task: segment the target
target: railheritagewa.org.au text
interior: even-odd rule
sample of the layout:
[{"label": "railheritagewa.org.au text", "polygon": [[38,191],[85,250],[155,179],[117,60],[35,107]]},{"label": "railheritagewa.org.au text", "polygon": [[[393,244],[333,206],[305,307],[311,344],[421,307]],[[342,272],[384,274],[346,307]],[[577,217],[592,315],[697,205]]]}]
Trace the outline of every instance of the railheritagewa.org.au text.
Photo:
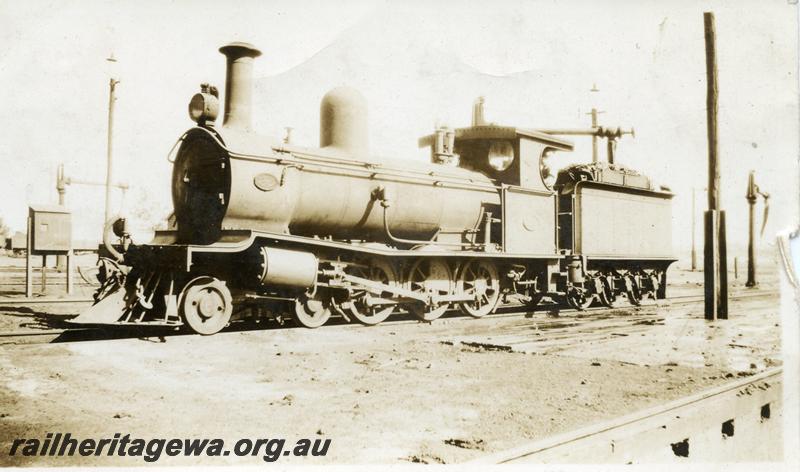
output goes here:
[{"label": "railheritagewa.org.au text", "polygon": [[301,457],[315,457],[328,455],[331,439],[312,439],[302,438],[292,442],[285,439],[237,439],[230,448],[223,439],[181,438],[163,439],[153,438],[149,439],[133,438],[128,434],[115,433],[112,438],[75,438],[69,433],[47,433],[45,438],[16,438],[9,449],[9,456],[23,457],[42,456],[68,457],[81,456],[85,457],[98,456],[140,457],[147,462],[155,462],[165,455],[171,457],[179,456],[194,457],[259,456],[266,462],[274,462],[284,456]]}]

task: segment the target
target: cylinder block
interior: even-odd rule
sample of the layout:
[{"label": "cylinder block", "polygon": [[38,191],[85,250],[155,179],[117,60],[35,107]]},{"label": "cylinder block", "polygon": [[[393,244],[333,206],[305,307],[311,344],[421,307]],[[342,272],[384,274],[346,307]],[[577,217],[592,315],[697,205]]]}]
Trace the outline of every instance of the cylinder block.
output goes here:
[{"label": "cylinder block", "polygon": [[267,247],[261,249],[263,268],[261,275],[261,283],[265,286],[270,287],[293,288],[304,289],[314,286],[317,276],[318,260],[312,253]]}]

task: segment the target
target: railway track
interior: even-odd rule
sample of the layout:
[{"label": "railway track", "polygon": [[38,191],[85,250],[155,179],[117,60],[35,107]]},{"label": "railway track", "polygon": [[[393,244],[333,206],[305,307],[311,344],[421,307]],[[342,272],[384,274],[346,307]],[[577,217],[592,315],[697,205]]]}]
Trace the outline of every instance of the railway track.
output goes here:
[{"label": "railway track", "polygon": [[777,366],[744,379],[737,379],[722,385],[661,405],[519,446],[513,449],[481,457],[470,462],[474,464],[571,463],[619,464],[679,462],[689,460],[696,462],[739,461],[778,461],[782,459],[782,368]]},{"label": "railway track", "polygon": [[[624,321],[619,325],[606,326],[601,333],[595,333],[591,336],[612,336],[618,328],[649,324],[663,315],[655,313],[636,313],[649,308],[672,307],[702,303],[703,296],[690,295],[673,297],[637,307],[626,306],[612,307],[591,307],[583,311],[552,305],[541,305],[534,311],[518,311],[522,305],[504,307],[498,312],[486,317],[486,321],[516,318],[521,316],[534,317],[539,314],[547,317],[536,322],[536,329],[547,330],[554,341],[560,336],[570,336],[560,331],[589,322],[604,314],[614,317],[617,312],[625,311]],[[165,337],[179,335],[199,336],[173,327],[135,326],[111,326],[107,327],[64,328],[20,331],[0,333],[0,345],[22,345],[139,338]],[[379,329],[421,323],[418,319],[409,314],[402,313],[376,326],[366,327],[356,323],[348,323],[343,320],[327,325],[321,329]],[[269,323],[235,323],[219,334],[270,329],[300,329],[289,323]],[[90,299],[39,299],[35,300],[16,300],[12,304],[19,306],[32,304],[92,303]],[[476,320],[453,311],[433,323],[437,325],[444,326]],[[741,300],[777,296],[779,291],[759,291],[732,295],[730,300]],[[1,301],[0,305],[12,303],[11,301]],[[58,316],[60,324],[67,321]],[[632,317],[630,311],[635,310]]]},{"label": "railway track", "polygon": [[[21,287],[25,287],[26,284],[24,280],[22,281],[8,281],[0,282],[0,288],[6,289],[11,288]],[[58,280],[54,281],[48,280],[46,285],[50,288],[55,287],[66,287],[66,280]],[[72,283],[77,287],[92,287],[96,288],[98,286],[95,284],[90,284],[77,280]],[[41,287],[40,283],[37,279],[33,284],[33,286],[39,288]]]},{"label": "railway track", "polygon": [[93,303],[93,298],[52,298],[42,297],[44,298],[24,299],[0,299],[0,307],[5,306],[21,306],[36,305],[51,304],[56,305],[73,303],[74,304],[86,304]]}]

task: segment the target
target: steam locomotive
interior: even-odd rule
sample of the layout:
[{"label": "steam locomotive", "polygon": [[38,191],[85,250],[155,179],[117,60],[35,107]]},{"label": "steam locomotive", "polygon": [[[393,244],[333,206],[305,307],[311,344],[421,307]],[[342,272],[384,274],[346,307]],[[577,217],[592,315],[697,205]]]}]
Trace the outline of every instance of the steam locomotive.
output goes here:
[{"label": "steam locomotive", "polygon": [[[301,327],[318,328],[335,315],[373,326],[402,310],[430,322],[454,307],[477,319],[510,302],[536,305],[544,296],[582,310],[594,302],[610,306],[621,296],[636,305],[645,297],[665,298],[667,268],[675,260],[671,253],[671,193],[667,187],[655,188],[649,178],[613,162],[616,139],[633,131],[599,127],[583,130],[533,130],[485,123],[481,101],[474,107],[472,127],[453,129],[442,127],[419,141],[420,147],[431,147],[431,163],[374,158],[369,153],[365,99],[351,88],[335,88],[322,98],[319,148],[303,147],[254,133],[251,128],[252,63],[261,53],[248,43],[232,43],[219,49],[227,58],[223,126],[214,125],[220,109],[217,89],[204,83],[189,104],[189,115],[197,125],[180,136],[173,162],[172,189],[174,212],[169,231],[158,231],[150,244],[131,244],[124,219],[108,226],[100,259],[100,286],[95,295],[96,304],[75,319],[75,323],[183,326],[206,336],[220,331],[235,316],[292,317]],[[549,166],[553,153],[573,151],[572,143],[559,136],[585,133],[608,141],[608,162],[569,166],[554,175]]]}]

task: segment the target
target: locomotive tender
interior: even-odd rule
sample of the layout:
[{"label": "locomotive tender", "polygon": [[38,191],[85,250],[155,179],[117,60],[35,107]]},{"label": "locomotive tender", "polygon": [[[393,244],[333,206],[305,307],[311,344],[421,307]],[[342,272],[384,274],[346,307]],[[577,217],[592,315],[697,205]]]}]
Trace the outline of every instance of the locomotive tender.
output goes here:
[{"label": "locomotive tender", "polygon": [[[227,58],[226,95],[222,127],[214,124],[219,108],[216,89],[205,84],[189,105],[190,117],[198,124],[181,136],[173,164],[172,189],[174,212],[170,230],[157,232],[152,243],[131,245],[122,219],[112,225],[123,244],[111,244],[109,230],[101,254],[100,286],[94,306],[73,321],[92,324],[185,325],[199,334],[215,334],[240,314],[281,317],[288,312],[300,326],[319,327],[335,314],[373,326],[402,309],[430,322],[454,307],[473,317],[483,317],[510,300],[535,305],[545,296],[583,310],[594,301],[610,306],[622,294],[635,305],[645,296],[665,298],[667,267],[676,260],[671,255],[671,194],[667,188],[654,188],[649,178],[610,162],[568,167],[553,177],[548,164],[553,153],[573,151],[573,145],[552,132],[486,124],[480,102],[474,110],[473,126],[453,130],[442,127],[419,142],[431,148],[431,163],[381,159],[369,155],[365,100],[348,87],[331,90],[321,101],[320,148],[303,147],[255,134],[251,128],[252,62],[261,53],[248,43],[233,43],[219,49]],[[609,139],[609,161],[613,162],[613,141],[622,131],[597,127],[590,132]]]}]

